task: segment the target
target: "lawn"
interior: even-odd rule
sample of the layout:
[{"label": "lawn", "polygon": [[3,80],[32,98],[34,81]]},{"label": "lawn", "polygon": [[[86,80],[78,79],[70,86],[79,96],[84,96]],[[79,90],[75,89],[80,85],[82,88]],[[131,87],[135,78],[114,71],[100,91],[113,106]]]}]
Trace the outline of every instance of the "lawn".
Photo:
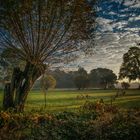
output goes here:
[{"label": "lawn", "polygon": [[[110,103],[111,96],[113,96],[116,94],[116,90],[85,90],[81,91],[73,90],[49,90],[47,94],[47,107],[44,109],[44,95],[39,91],[35,90],[37,91],[31,91],[28,97],[25,108],[26,111],[34,110],[38,110],[43,109],[49,112],[63,111],[67,110],[68,111],[74,111],[83,104],[85,104],[83,103],[88,100],[94,102],[102,98],[106,103]],[[140,106],[140,90],[127,90],[125,96],[118,97],[113,103],[116,104],[121,107],[128,108],[139,108]],[[0,101],[2,107],[2,91],[0,95]],[[84,97],[86,98],[81,99],[81,95],[85,96],[88,95],[88,98]]]}]

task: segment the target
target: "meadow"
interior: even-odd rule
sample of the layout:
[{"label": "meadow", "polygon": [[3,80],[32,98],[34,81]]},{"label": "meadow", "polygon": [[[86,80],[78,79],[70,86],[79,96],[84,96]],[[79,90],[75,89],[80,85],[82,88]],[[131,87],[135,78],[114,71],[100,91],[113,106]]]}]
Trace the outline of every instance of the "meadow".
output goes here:
[{"label": "meadow", "polygon": [[[104,102],[110,104],[111,102],[111,97],[116,95],[117,90],[103,90],[93,89],[91,90],[80,90],[82,91],[76,90],[49,90],[47,93],[47,100],[46,107],[44,107],[44,94],[39,90],[33,90],[29,93],[27,101],[25,107],[25,111],[29,111],[33,110],[37,111],[42,110],[46,112],[52,112],[71,111],[75,111],[82,105],[87,101],[90,101],[95,102],[101,99],[103,99]],[[126,94],[117,98],[116,99],[113,103],[113,104],[123,108],[139,108],[140,106],[140,90],[133,90],[129,89],[131,90],[126,90]],[[0,103],[2,107],[2,101],[3,95],[1,90],[0,97]]]}]

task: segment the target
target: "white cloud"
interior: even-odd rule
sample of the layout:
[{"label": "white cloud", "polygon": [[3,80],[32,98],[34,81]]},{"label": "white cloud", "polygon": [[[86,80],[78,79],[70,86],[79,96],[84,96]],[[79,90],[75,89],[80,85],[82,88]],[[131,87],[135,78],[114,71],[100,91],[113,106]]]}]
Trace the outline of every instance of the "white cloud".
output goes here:
[{"label": "white cloud", "polygon": [[131,17],[130,16],[129,21],[133,21],[140,20],[140,16],[136,17]]},{"label": "white cloud", "polygon": [[131,5],[131,8],[140,8],[140,1],[138,0],[130,0],[132,1],[128,0],[125,0],[124,4],[125,6],[129,6],[130,7]]}]

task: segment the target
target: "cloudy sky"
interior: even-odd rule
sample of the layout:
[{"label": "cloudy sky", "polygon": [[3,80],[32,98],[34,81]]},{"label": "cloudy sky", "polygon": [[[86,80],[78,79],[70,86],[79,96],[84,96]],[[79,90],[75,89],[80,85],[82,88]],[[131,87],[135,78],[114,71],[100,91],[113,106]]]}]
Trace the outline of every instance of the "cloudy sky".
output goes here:
[{"label": "cloudy sky", "polygon": [[140,42],[140,0],[101,0],[101,1],[98,5],[98,9],[97,7],[98,13],[97,24],[96,35],[96,39],[94,49],[94,55],[92,56],[81,56],[76,62],[72,63],[68,66],[66,67],[69,69],[73,68],[77,68],[79,66],[83,66],[86,70],[90,71],[90,70],[98,67],[102,67],[111,69],[117,74],[118,74],[120,66],[122,62],[122,58],[123,54],[127,52],[129,48],[129,47],[134,46],[139,42]]}]

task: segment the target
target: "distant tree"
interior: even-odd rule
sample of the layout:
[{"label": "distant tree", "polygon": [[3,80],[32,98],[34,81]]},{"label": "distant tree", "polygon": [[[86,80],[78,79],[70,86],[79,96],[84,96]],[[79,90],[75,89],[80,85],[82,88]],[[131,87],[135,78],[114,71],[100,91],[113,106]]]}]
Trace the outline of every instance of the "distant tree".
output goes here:
[{"label": "distant tree", "polygon": [[75,79],[74,77],[74,82],[76,86],[78,89],[78,90],[87,88],[89,85],[89,78],[87,72],[84,68],[80,67],[77,72]]},{"label": "distant tree", "polygon": [[140,80],[140,48],[136,47],[131,47],[128,51],[128,52],[123,55],[123,62],[120,69],[119,75],[119,79],[121,79],[128,78],[130,83],[132,80],[136,80],[136,79]]},{"label": "distant tree", "polygon": [[56,88],[75,88],[75,85],[73,81],[75,76],[75,72],[67,71],[67,72],[63,70],[57,69],[55,70],[50,72],[56,80],[57,81]]},{"label": "distant tree", "polygon": [[128,89],[130,86],[130,84],[126,82],[122,82],[121,85],[123,89]]},{"label": "distant tree", "polygon": [[[76,87],[74,81],[73,83],[74,79],[75,75],[76,77],[76,71],[65,71],[61,69],[58,69],[58,68],[54,70],[49,70],[49,74],[53,76],[57,82],[56,81],[56,86],[54,87],[59,88],[74,88]],[[40,79],[38,79],[35,83],[33,88],[35,89],[39,89],[40,87]]]},{"label": "distant tree", "polygon": [[56,84],[56,81],[52,75],[48,75],[46,74],[42,76],[41,81],[41,88],[44,94],[45,104],[45,108],[46,106],[46,94],[48,89],[51,88],[55,88]]},{"label": "distant tree", "polygon": [[100,85],[100,77],[99,79],[100,76],[97,69],[93,69],[92,71],[91,69],[89,76],[90,82],[90,86],[93,87],[99,87]]},{"label": "distant tree", "polygon": [[112,88],[115,83],[116,83],[117,77],[113,72],[112,70],[104,68],[99,68],[91,70],[90,74],[89,74],[91,85],[94,84],[98,85],[104,88],[104,89],[108,88]]}]

